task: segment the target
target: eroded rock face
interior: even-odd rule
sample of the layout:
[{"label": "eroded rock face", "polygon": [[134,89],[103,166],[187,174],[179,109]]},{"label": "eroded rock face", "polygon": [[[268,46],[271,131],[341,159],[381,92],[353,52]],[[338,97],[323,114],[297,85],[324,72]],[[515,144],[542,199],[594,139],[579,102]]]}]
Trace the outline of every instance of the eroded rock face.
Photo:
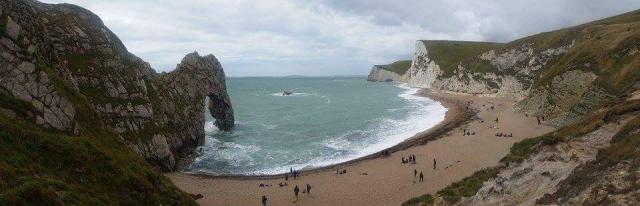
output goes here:
[{"label": "eroded rock face", "polygon": [[[567,72],[556,74],[544,74],[545,69],[552,67],[565,67],[556,65],[569,52],[578,44],[576,39],[570,39],[563,42],[557,42],[553,45],[537,46],[535,41],[522,41],[504,46],[487,48],[467,57],[449,68],[441,67],[441,63],[435,60],[429,49],[439,45],[438,52],[443,53],[442,45],[458,48],[468,46],[463,43],[435,41],[417,41],[414,55],[410,69],[399,78],[393,78],[394,81],[405,82],[411,87],[426,88],[439,92],[456,93],[500,97],[509,97],[520,102],[517,108],[521,111],[548,119],[548,123],[560,126],[577,120],[588,111],[595,109],[614,98],[603,89],[593,85],[599,74],[583,70],[593,65],[587,61],[581,65],[575,63],[569,64],[569,68],[563,69]],[[621,55],[627,55],[636,54],[633,48]],[[374,66],[370,75],[379,73]]]},{"label": "eroded rock face", "polygon": [[[590,161],[595,160],[600,149],[608,147],[613,136],[621,129],[623,124],[619,124],[627,121],[632,118],[627,118],[617,122],[606,124],[599,128],[582,136],[573,138],[569,141],[551,145],[542,146],[528,159],[520,163],[513,163],[500,171],[497,177],[485,182],[474,196],[464,199],[457,205],[537,205],[540,199],[555,192],[563,181],[575,172],[576,168]],[[596,203],[597,201],[590,202],[585,200],[603,198],[607,195],[591,196],[599,193],[592,190],[601,189],[615,182],[621,184],[612,184],[620,188],[632,188],[629,181],[624,180],[625,173],[619,173],[620,169],[625,172],[630,168],[622,161],[618,167],[608,169],[615,171],[602,171],[603,177],[597,179],[598,184],[582,183],[592,185],[592,188],[586,189],[580,194],[573,198],[561,197],[564,201],[556,204],[581,205],[588,203]],[[633,193],[639,193],[635,191],[630,194],[619,193],[617,197],[622,200],[627,199],[633,199]]]},{"label": "eroded rock face", "polygon": [[385,65],[374,65],[368,76],[367,80],[369,81],[386,82],[400,82],[402,78],[402,76],[394,72],[388,70],[384,67],[388,67]]},{"label": "eroded rock face", "polygon": [[19,108],[13,106],[2,110],[27,110],[25,119],[44,127],[77,134],[83,134],[98,127],[106,129],[122,137],[123,142],[147,160],[166,170],[175,169],[176,154],[204,142],[204,121],[205,101],[209,96],[209,107],[216,120],[216,124],[222,131],[233,128],[233,111],[226,91],[224,70],[213,55],[201,56],[194,52],[186,56],[173,72],[157,74],[148,63],[130,53],[117,37],[108,29],[96,15],[85,9],[73,5],[63,4],[56,5],[44,4],[34,1],[22,1],[0,0],[0,95],[17,99]]}]

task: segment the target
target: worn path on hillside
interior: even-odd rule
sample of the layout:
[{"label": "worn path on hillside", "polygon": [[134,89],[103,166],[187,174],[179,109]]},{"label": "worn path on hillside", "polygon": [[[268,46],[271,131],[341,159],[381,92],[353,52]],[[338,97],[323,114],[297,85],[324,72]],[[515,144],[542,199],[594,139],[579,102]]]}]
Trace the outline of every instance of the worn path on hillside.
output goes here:
[{"label": "worn path on hillside", "polygon": [[[201,194],[205,197],[197,201],[202,205],[260,205],[262,195],[268,196],[270,205],[399,205],[410,198],[427,193],[433,193],[472,174],[476,170],[497,165],[500,159],[507,154],[511,145],[523,139],[537,136],[552,131],[552,127],[537,124],[536,118],[515,112],[513,99],[479,97],[447,94],[438,94],[439,97],[465,102],[472,102],[471,106],[477,109],[479,119],[446,133],[442,138],[393,153],[389,157],[364,160],[346,167],[348,174],[336,175],[335,171],[326,171],[303,175],[297,180],[288,179],[289,187],[278,187],[278,183],[284,182],[284,179],[237,179],[200,177],[182,173],[172,173],[166,174],[178,187],[193,194]],[[296,184],[302,189],[308,184],[312,185],[311,196],[302,193],[296,202],[292,191]],[[417,157],[417,164],[401,164],[401,157],[408,157],[411,153]],[[424,182],[420,182],[413,175],[414,168],[424,173]],[[452,118],[457,111],[451,105],[444,104],[450,109],[446,118]],[[495,137],[497,132],[513,133],[513,137]],[[463,136],[463,128],[476,133],[470,136]],[[434,157],[437,161],[437,169],[432,169]],[[259,187],[260,182],[274,186],[268,187]],[[500,122],[494,122],[497,116]]]}]

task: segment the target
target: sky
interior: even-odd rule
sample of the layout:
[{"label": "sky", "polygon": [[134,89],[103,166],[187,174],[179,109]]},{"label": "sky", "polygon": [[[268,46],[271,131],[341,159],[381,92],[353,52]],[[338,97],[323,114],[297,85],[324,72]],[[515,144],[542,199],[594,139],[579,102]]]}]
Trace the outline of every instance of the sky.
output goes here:
[{"label": "sky", "polygon": [[416,40],[458,40],[507,42],[533,34],[575,25],[634,10],[640,9],[640,0],[501,0],[472,1],[464,0],[298,0],[179,0],[43,0],[47,3],[72,3],[86,8],[100,16],[103,21],[123,42],[129,51],[149,62],[156,71],[172,71],[185,54],[196,51],[202,55],[214,54],[222,64],[227,76],[276,76],[297,75],[320,76],[347,75],[367,75],[372,65],[383,64],[412,57]]}]

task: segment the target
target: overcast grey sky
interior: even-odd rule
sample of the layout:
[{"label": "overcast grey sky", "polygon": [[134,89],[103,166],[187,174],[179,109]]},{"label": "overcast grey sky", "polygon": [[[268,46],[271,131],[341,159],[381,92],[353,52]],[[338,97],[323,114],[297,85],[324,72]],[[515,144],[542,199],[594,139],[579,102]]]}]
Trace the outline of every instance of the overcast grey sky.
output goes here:
[{"label": "overcast grey sky", "polygon": [[506,42],[532,34],[574,25],[640,8],[640,0],[489,0],[485,1],[453,0],[428,0],[420,1],[398,0],[297,0],[289,1],[269,0],[259,1],[237,0],[179,0],[44,0],[48,3],[70,3],[80,5],[98,14],[109,28],[118,35],[130,51],[146,60],[158,71],[171,71],[187,52],[197,51],[201,54],[214,54],[221,62],[228,76],[335,75],[366,75],[373,64],[382,64],[401,59],[410,59],[414,49],[415,41],[421,39],[438,39]]}]

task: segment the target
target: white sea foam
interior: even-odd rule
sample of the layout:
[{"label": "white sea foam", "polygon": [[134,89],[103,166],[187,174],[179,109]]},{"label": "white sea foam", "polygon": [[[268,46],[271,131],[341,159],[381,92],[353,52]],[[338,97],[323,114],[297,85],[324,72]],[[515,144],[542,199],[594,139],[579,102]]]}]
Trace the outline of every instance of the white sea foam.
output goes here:
[{"label": "white sea foam", "polygon": [[345,156],[323,157],[319,157],[311,161],[305,166],[316,167],[326,166],[343,162],[361,157],[378,152],[398,144],[408,139],[421,132],[429,129],[444,120],[447,109],[442,106],[439,102],[436,102],[428,98],[416,95],[419,89],[408,87],[404,84],[397,86],[406,90],[400,94],[398,96],[410,101],[409,107],[413,110],[405,119],[398,120],[394,119],[384,119],[372,125],[369,129],[373,130],[373,137],[369,138],[369,144],[363,144],[345,139],[352,133],[362,131],[350,131],[343,135],[329,139],[323,143],[328,147],[339,150],[345,150],[351,153]]}]

